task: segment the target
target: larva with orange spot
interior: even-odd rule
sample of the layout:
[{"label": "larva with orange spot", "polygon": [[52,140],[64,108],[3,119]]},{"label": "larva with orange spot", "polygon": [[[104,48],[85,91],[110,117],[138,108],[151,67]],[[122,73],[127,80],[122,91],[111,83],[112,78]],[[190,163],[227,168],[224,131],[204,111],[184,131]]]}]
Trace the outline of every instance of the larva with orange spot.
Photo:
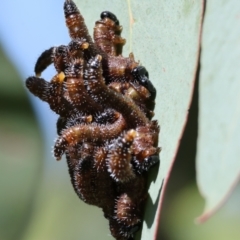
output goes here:
[{"label": "larva with orange spot", "polygon": [[65,151],[67,150],[68,146],[73,146],[79,143],[86,141],[90,141],[103,143],[104,142],[112,139],[119,135],[126,127],[126,123],[125,120],[122,115],[116,112],[116,116],[117,120],[112,124],[104,125],[94,123],[90,124],[80,124],[66,129],[62,131],[61,135],[57,140],[55,144],[54,151],[54,155],[58,161],[59,160],[60,160]]},{"label": "larva with orange spot", "polygon": [[131,162],[132,158],[131,145],[133,141],[136,134],[135,130],[129,130],[121,136],[117,138],[111,146],[112,146],[109,151],[107,159],[107,164],[110,175],[116,182],[127,182],[135,177],[132,166]]},{"label": "larva with orange spot", "polygon": [[[134,127],[138,126],[145,125],[149,122],[149,120],[136,104],[129,98],[127,98],[111,89],[108,88],[103,79],[102,74],[101,62],[102,58],[99,54],[97,56],[91,59],[87,65],[89,70],[85,74],[85,83],[88,91],[93,97],[95,99],[105,107],[110,107],[114,106],[117,111],[121,112],[126,120],[129,124],[129,125]],[[101,94],[104,92],[104,95]]]}]

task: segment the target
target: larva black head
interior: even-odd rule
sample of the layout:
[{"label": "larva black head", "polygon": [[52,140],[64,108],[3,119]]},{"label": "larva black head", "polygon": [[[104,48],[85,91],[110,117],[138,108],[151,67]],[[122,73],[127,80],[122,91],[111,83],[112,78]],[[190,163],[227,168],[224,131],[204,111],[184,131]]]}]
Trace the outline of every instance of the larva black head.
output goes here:
[{"label": "larva black head", "polygon": [[74,14],[79,14],[79,11],[75,3],[71,0],[66,0],[64,4],[64,13],[66,18],[71,15]]},{"label": "larva black head", "polygon": [[149,76],[148,72],[144,66],[139,66],[135,68],[132,71],[133,76],[137,78],[136,79],[139,81],[142,81],[143,85],[142,83],[143,87],[145,83],[149,77]]},{"label": "larva black head", "polygon": [[119,21],[116,16],[112,13],[108,11],[103,11],[105,12],[102,12],[100,16],[102,18],[100,19],[108,18],[115,22],[116,25],[119,25]]},{"label": "larva black head", "polygon": [[145,67],[141,66],[138,66],[132,70],[132,74],[135,80],[136,80],[149,91],[151,95],[151,99],[154,100],[156,96],[156,90],[155,88],[149,79],[149,75],[148,72]]}]

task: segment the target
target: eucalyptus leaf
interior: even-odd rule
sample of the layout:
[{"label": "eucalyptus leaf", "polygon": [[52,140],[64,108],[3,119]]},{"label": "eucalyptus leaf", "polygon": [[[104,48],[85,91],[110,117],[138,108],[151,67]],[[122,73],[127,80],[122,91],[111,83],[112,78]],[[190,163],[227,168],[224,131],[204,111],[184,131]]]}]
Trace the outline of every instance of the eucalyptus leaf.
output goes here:
[{"label": "eucalyptus leaf", "polygon": [[148,201],[143,228],[141,239],[152,239],[156,238],[161,203],[163,196],[163,191],[165,188],[184,128],[188,114],[188,110],[191,100],[193,90],[196,71],[198,63],[201,26],[203,9],[203,1],[192,1],[188,0],[174,1],[169,1],[165,0],[159,1],[149,0],[139,1],[135,0],[129,1],[118,1],[100,0],[96,3],[95,1],[82,1],[78,0],[76,2],[85,19],[87,25],[91,32],[95,22],[99,17],[102,11],[107,10],[115,13],[124,29],[122,35],[127,41],[123,55],[127,56],[132,50],[136,60],[140,60],[142,64],[148,69],[150,75],[150,79],[157,88],[157,95],[155,113],[155,117],[159,122],[161,129],[159,145],[163,148],[160,156],[161,162],[160,167],[152,170],[152,177],[149,192],[150,197]]},{"label": "eucalyptus leaf", "polygon": [[202,48],[200,83],[200,93],[199,132],[197,156],[197,175],[198,185],[202,194],[206,201],[205,210],[198,220],[201,222],[210,217],[222,204],[227,198],[238,181],[240,177],[240,163],[239,159],[240,153],[240,110],[239,106],[240,100],[239,96],[240,82],[240,4],[238,0],[215,0],[207,2],[206,12],[203,29]]}]

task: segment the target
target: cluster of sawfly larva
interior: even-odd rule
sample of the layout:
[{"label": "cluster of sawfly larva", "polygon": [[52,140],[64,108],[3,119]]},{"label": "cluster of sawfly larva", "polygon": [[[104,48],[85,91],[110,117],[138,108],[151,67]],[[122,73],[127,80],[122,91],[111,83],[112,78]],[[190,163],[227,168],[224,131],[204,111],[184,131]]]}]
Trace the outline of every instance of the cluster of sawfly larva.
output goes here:
[{"label": "cluster of sawfly larva", "polygon": [[[121,36],[122,27],[114,14],[107,11],[102,12],[100,18],[95,24],[93,41],[88,32],[83,18],[75,4],[72,0],[66,0],[64,4],[64,11],[67,25],[71,39],[69,44],[51,48],[43,52],[38,59],[35,66],[36,76],[29,77],[26,81],[26,85],[30,92],[42,100],[48,103],[51,109],[59,115],[57,126],[58,137],[54,147],[54,156],[59,161],[64,153],[67,159],[72,184],[77,195],[85,202],[102,208],[104,215],[109,221],[111,234],[118,240],[132,239],[134,234],[141,226],[141,221],[143,214],[143,208],[147,195],[147,177],[149,168],[159,162],[159,150],[158,143],[159,127],[156,120],[151,120],[155,104],[156,90],[149,79],[148,71],[136,61],[132,53],[127,57],[122,57],[122,48],[126,41]],[[57,73],[49,82],[40,77],[42,73],[50,64],[54,64]]]}]

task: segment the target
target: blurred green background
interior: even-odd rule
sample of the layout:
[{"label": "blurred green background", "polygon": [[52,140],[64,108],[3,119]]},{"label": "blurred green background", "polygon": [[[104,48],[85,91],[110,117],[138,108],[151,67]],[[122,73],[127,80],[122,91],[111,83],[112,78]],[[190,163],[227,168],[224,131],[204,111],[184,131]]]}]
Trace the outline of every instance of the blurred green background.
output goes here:
[{"label": "blurred green background", "polygon": [[[47,168],[44,163],[46,163],[45,159],[44,140],[40,130],[23,82],[14,67],[0,48],[0,143],[0,240],[11,240],[27,239],[31,240],[58,239],[112,239],[108,230],[107,222],[102,216],[101,210],[95,207],[89,206],[80,201],[74,192],[69,179],[67,167],[65,161],[56,162],[54,158],[46,160],[53,162],[51,166]],[[48,107],[43,102],[43,107]]]},{"label": "blurred green background", "polygon": [[[25,88],[23,82],[14,67],[8,59],[1,47],[0,55],[0,178],[0,240],[61,240],[70,239],[74,240],[81,239],[112,239],[109,233],[108,224],[102,215],[101,210],[85,204],[79,200],[74,192],[69,179],[67,167],[64,159],[58,163],[51,156],[46,162],[52,162],[51,168],[46,168],[44,140]],[[240,190],[239,185],[233,195],[219,212],[203,225],[196,225],[193,220],[202,213],[204,203],[197,190],[195,180],[195,165],[198,107],[198,84],[197,82],[193,100],[189,114],[189,118],[173,169],[164,201],[158,239],[165,240],[210,240],[214,239],[223,240],[227,239],[236,240],[240,238],[240,219],[239,208]],[[43,107],[47,108],[47,105],[43,103]]]}]

